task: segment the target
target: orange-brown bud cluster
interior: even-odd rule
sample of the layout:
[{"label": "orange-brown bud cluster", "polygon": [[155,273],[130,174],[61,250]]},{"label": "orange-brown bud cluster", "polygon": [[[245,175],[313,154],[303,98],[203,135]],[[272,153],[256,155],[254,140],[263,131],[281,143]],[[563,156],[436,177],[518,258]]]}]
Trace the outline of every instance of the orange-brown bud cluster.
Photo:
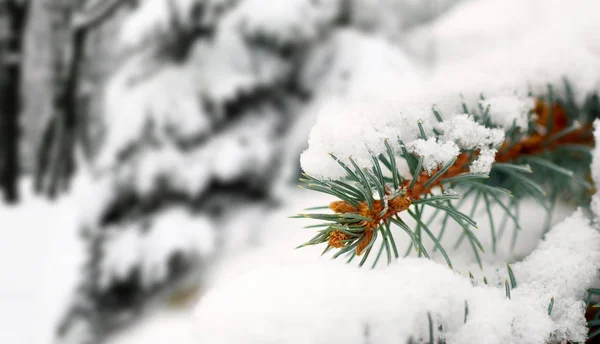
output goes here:
[{"label": "orange-brown bud cluster", "polygon": [[335,201],[330,203],[329,208],[336,213],[341,213],[341,214],[345,213],[349,213],[358,212],[357,208],[349,204],[344,201]]},{"label": "orange-brown bud cluster", "polygon": [[360,256],[368,245],[369,245],[373,237],[373,230],[368,230],[364,232],[363,237],[360,238],[361,242],[357,245],[356,250],[356,255]]},{"label": "orange-brown bud cluster", "polygon": [[330,232],[328,242],[330,246],[336,248],[340,248],[344,247],[346,243],[345,242],[344,240],[346,240],[350,238],[348,235],[338,230],[337,230]]},{"label": "orange-brown bud cluster", "polygon": [[[385,204],[380,200],[374,200],[371,209],[366,202],[361,202],[357,208],[344,201],[335,201],[330,203],[329,208],[336,213],[357,213],[365,217],[371,218],[371,221],[361,221],[360,224],[364,229],[364,234],[357,240],[361,240],[356,249],[357,256],[360,255],[370,242],[373,236],[373,230],[377,228],[382,221],[386,221],[389,217],[397,214],[409,208],[411,204],[410,198],[403,196],[397,196],[388,201],[388,210],[383,214],[381,214],[385,208]],[[349,239],[347,235],[339,231],[332,231],[329,236],[329,245],[337,248],[346,246],[343,240]]]}]

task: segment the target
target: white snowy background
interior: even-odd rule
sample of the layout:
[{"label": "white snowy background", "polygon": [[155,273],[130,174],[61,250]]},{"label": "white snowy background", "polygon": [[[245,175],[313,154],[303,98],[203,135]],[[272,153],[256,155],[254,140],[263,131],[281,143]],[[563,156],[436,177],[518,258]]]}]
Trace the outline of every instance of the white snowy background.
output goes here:
[{"label": "white snowy background", "polygon": [[[461,95],[469,102],[483,93],[488,96],[497,123],[518,123],[528,103],[527,92],[542,93],[548,83],[560,85],[564,76],[572,82],[578,98],[600,86],[600,5],[597,1],[499,0],[384,0],[318,1],[298,0],[212,0],[205,21],[219,20],[219,33],[213,41],[195,46],[194,65],[175,65],[165,68],[134,89],[125,85],[141,72],[135,58],[112,78],[107,88],[106,105],[107,139],[93,168],[113,169],[119,151],[142,135],[146,116],[153,116],[157,139],[167,143],[159,149],[139,156],[133,168],[123,166],[116,183],[150,195],[157,179],[165,176],[171,187],[192,196],[204,192],[210,180],[226,181],[267,169],[276,150],[283,150],[283,168],[272,192],[282,203],[274,212],[253,205],[231,214],[223,227],[227,234],[224,252],[215,252],[215,224],[208,218],[173,209],[158,214],[151,234],[140,239],[116,232],[102,269],[105,284],[126,274],[133,265],[141,265],[148,283],[164,278],[163,260],[173,249],[196,253],[210,261],[210,271],[204,271],[198,300],[181,309],[161,307],[110,341],[115,344],[160,343],[404,343],[410,337],[427,336],[427,310],[446,326],[448,343],[544,343],[552,332],[557,339],[584,340],[586,331],[581,300],[585,289],[596,282],[600,250],[600,234],[572,204],[562,204],[553,215],[554,226],[542,242],[542,212],[533,201],[522,204],[523,227],[514,250],[510,250],[511,232],[499,238],[498,253],[483,255],[484,270],[479,269],[466,245],[451,254],[457,274],[448,269],[438,256],[434,262],[409,258],[371,270],[319,257],[322,248],[293,249],[313,236],[303,220],[287,218],[307,207],[327,204],[328,199],[291,185],[301,152],[310,143],[302,158],[302,168],[317,175],[334,176],[339,173],[325,154],[332,151],[359,159],[366,157],[365,141],[376,149],[387,133],[400,132],[410,137],[411,120],[428,118],[433,103],[451,116]],[[77,285],[85,255],[79,236],[81,224],[94,226],[104,203],[114,197],[109,186],[115,180],[96,179],[86,170],[76,180],[74,190],[53,204],[27,195],[21,206],[0,208],[0,221],[4,235],[0,245],[0,343],[52,344],[57,325]],[[300,72],[301,85],[314,93],[310,101],[294,109],[296,122],[284,141],[273,142],[272,123],[279,121],[277,113],[268,108],[210,137],[209,143],[185,155],[174,148],[176,139],[211,133],[218,121],[198,112],[201,106],[193,101],[198,93],[218,104],[241,91],[275,83],[298,67],[272,53],[247,49],[244,38],[270,36],[282,44],[310,44]],[[125,23],[119,43],[128,48],[143,45],[167,28],[165,0],[145,0]],[[331,29],[333,16],[349,2],[357,14],[348,26]],[[518,284],[509,301],[504,296],[505,262],[517,260],[513,266]],[[481,208],[478,235],[485,247],[490,248],[491,238]],[[195,0],[176,0],[176,8],[184,14]],[[491,286],[473,285],[467,276],[470,270],[479,282],[486,276]],[[223,19],[216,14],[222,6],[235,6]],[[242,148],[234,143],[240,137],[247,137],[251,145]],[[469,322],[463,326],[465,300],[469,306]],[[552,316],[546,314],[551,297],[556,299]],[[600,182],[597,158],[593,170],[595,182]],[[409,241],[398,231],[399,249]],[[30,190],[28,179],[23,181],[23,191]],[[415,145],[415,151],[433,148]],[[451,244],[456,236],[444,238]]]}]

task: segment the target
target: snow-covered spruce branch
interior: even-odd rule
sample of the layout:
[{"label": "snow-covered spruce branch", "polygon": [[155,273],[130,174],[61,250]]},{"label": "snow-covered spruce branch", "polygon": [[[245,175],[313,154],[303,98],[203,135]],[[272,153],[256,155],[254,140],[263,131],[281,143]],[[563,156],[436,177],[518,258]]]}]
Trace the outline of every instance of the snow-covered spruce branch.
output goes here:
[{"label": "snow-covered spruce branch", "polygon": [[[345,162],[333,154],[329,154],[345,171],[345,177],[329,179],[304,174],[303,187],[335,196],[338,200],[325,207],[310,208],[306,210],[329,208],[333,213],[307,213],[296,216],[325,221],[308,228],[321,228],[315,236],[302,246],[326,243],[324,253],[333,248],[340,249],[332,257],[347,255],[350,261],[362,254],[361,267],[366,261],[379,235],[382,239],[373,267],[385,252],[388,262],[400,255],[390,228],[397,225],[411,238],[410,246],[415,248],[419,256],[430,257],[423,244],[423,237],[429,237],[451,268],[452,264],[441,240],[449,220],[455,221],[463,230],[456,246],[467,238],[477,260],[481,267],[480,253],[485,249],[472,230],[478,227],[473,218],[475,208],[468,215],[461,210],[462,202],[468,197],[474,197],[474,204],[481,202],[486,206],[491,228],[492,250],[496,252],[496,239],[509,220],[514,223],[513,246],[519,226],[518,201],[525,196],[532,196],[550,214],[560,191],[576,198],[579,204],[588,204],[592,186],[587,180],[593,143],[593,120],[598,117],[598,96],[590,95],[582,106],[576,106],[569,84],[565,82],[565,97],[554,97],[550,86],[546,96],[533,100],[526,112],[526,123],[518,124],[516,118],[509,127],[495,124],[490,113],[491,106],[506,105],[489,102],[482,96],[477,109],[469,109],[463,102],[462,113],[446,119],[433,107],[436,122],[428,125],[423,120],[417,123],[417,139],[407,142],[397,137],[399,151],[395,151],[389,139],[384,140],[385,152],[381,154],[371,154],[372,163],[369,169],[359,165],[351,156]],[[499,227],[495,226],[491,208],[496,205],[504,210],[504,218]],[[445,216],[437,234],[432,231],[431,225],[438,215]],[[433,208],[433,215],[424,219],[425,207]],[[402,219],[400,213],[406,213],[412,220]],[[508,96],[503,102],[511,103]]]}]

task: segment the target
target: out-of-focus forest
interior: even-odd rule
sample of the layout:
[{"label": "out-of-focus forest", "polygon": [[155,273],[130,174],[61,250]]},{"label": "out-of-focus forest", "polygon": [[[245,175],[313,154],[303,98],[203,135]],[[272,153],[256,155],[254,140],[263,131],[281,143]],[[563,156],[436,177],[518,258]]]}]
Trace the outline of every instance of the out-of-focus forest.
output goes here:
[{"label": "out-of-focus forest", "polygon": [[327,101],[359,98],[377,93],[376,85],[385,85],[388,90],[436,66],[436,27],[427,25],[462,1],[447,0],[0,0],[0,188],[4,197],[0,220],[7,239],[0,247],[7,272],[2,320],[13,328],[0,334],[0,343],[102,343],[158,308],[189,308],[203,291],[220,262],[264,241],[261,232],[266,216],[285,203],[300,173],[298,157],[307,144],[308,133],[315,119],[316,110]]}]

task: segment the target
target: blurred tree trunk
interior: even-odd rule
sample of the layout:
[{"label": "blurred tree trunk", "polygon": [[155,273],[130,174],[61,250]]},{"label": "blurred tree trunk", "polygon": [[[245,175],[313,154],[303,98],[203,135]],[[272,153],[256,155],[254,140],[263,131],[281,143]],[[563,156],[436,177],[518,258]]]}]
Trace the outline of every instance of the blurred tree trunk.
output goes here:
[{"label": "blurred tree trunk", "polygon": [[76,125],[76,94],[78,86],[79,63],[81,59],[83,44],[85,36],[83,31],[71,32],[70,21],[74,6],[69,1],[61,0],[56,0],[51,3],[50,11],[51,21],[51,37],[53,53],[53,84],[52,93],[51,116],[43,135],[38,156],[35,187],[37,191],[46,194],[51,198],[55,197],[61,184],[65,184],[73,170],[73,156],[70,152],[70,146],[74,146],[73,138]]},{"label": "blurred tree trunk", "polygon": [[3,190],[5,201],[12,203],[18,201],[19,151],[19,139],[20,135],[19,118],[21,107],[20,87],[21,81],[22,51],[24,32],[28,10],[29,1],[3,0],[0,3],[0,23],[2,27],[0,31],[0,148],[0,186]]},{"label": "blurred tree trunk", "polygon": [[79,98],[82,69],[85,55],[86,41],[88,34],[113,14],[125,0],[103,0],[93,1],[89,9],[81,1],[79,7],[71,1],[63,0],[54,0],[51,10],[51,25],[54,61],[53,67],[52,110],[51,116],[43,133],[37,156],[35,176],[35,190],[52,198],[56,197],[59,191],[67,189],[71,178],[75,170],[75,151],[77,146],[82,143],[83,134],[86,129],[80,123],[86,117],[81,113],[82,103]]}]

